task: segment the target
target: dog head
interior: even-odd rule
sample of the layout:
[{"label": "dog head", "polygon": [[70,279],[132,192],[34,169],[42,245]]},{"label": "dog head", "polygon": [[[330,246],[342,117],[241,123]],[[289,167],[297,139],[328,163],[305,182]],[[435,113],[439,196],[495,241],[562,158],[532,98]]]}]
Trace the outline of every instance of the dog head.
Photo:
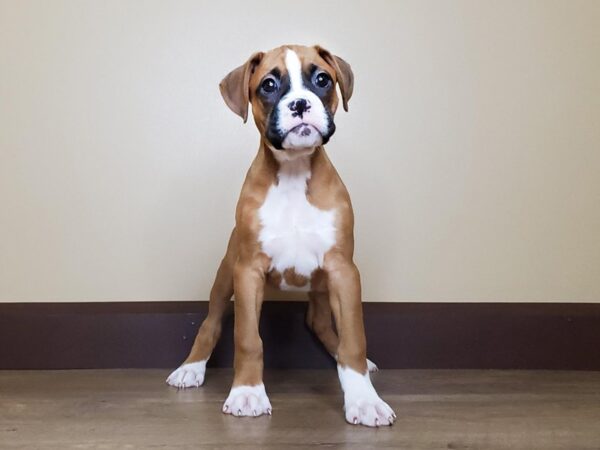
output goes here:
[{"label": "dog head", "polygon": [[220,83],[220,90],[227,105],[246,122],[248,114],[248,104],[252,105],[253,116],[257,127],[269,146],[278,157],[292,157],[296,154],[304,153],[326,143],[335,132],[334,115],[339,102],[335,85],[339,85],[344,109],[348,111],[348,103],[353,91],[353,74],[349,64],[320,46],[309,47],[292,45],[286,45],[267,52],[258,52],[253,54],[246,63],[230,72]]}]

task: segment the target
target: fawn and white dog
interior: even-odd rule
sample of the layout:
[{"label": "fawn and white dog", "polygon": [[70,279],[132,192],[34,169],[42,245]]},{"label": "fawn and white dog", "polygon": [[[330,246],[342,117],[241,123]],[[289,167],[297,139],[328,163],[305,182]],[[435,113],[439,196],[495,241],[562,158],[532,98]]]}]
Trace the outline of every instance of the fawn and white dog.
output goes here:
[{"label": "fawn and white dog", "polygon": [[360,275],[354,261],[353,212],[349,194],[323,148],[335,131],[334,115],[338,106],[337,84],[345,111],[353,91],[353,74],[349,64],[320,46],[285,45],[266,52],[253,53],[246,63],[229,73],[220,84],[221,93],[228,107],[246,121],[251,103],[255,123],[261,135],[260,147],[243,184],[235,215],[236,224],[210,294],[209,312],[201,326],[189,356],[167,379],[168,383],[179,388],[199,386],[203,383],[207,361],[220,335],[222,318],[230,300],[234,294],[235,334],[234,380],[230,393],[223,406],[223,412],[237,416],[258,416],[271,413],[272,408],[263,383],[263,350],[258,326],[265,282],[282,289],[305,290],[309,296],[307,322],[337,362],[339,378],[344,394],[345,419],[350,423],[371,426],[391,425],[396,417],[391,407],[379,397],[370,380],[369,371],[377,368],[366,357],[366,342],[362,313]]}]

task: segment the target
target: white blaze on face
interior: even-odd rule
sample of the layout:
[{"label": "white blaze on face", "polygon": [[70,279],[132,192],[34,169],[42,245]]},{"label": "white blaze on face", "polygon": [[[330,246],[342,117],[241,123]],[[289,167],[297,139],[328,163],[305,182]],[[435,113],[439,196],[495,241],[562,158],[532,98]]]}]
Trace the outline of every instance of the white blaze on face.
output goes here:
[{"label": "white blaze on face", "polygon": [[[302,65],[297,53],[287,48],[285,59],[286,68],[290,81],[290,90],[279,102],[277,106],[278,128],[285,137],[282,144],[284,149],[291,149],[312,148],[322,143],[322,135],[327,134],[329,125],[327,113],[321,99],[304,85],[302,74]],[[289,106],[298,100],[306,100],[307,108],[300,116]]]},{"label": "white blaze on face", "polygon": [[297,54],[292,50],[288,49],[286,53],[285,62],[289,77],[290,81],[290,91],[300,91],[304,88],[302,78],[302,71],[301,62]]}]

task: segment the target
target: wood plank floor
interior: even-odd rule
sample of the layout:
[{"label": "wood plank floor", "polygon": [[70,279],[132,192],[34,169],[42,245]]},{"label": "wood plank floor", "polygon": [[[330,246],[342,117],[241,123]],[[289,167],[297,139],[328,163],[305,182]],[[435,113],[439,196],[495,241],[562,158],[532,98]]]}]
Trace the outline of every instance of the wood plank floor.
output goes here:
[{"label": "wood plank floor", "polygon": [[381,395],[397,412],[399,418],[393,427],[371,429],[348,425],[343,420],[341,398],[335,371],[322,370],[302,371],[267,371],[265,383],[274,409],[272,417],[238,419],[219,413],[233,375],[230,370],[209,369],[204,387],[180,392],[163,384],[169,371],[160,370],[4,371],[0,371],[0,448],[7,449],[186,448],[260,448],[265,449],[304,448],[315,445],[325,448],[470,449],[600,449],[600,372],[446,371],[384,370],[372,376]]}]

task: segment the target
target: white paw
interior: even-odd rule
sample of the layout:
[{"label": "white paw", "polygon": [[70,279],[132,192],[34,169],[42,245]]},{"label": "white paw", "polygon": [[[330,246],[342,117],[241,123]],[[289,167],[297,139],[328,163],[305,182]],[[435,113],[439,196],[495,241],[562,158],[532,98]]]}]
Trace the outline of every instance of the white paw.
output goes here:
[{"label": "white paw", "polygon": [[230,393],[223,406],[222,411],[227,414],[231,414],[238,417],[245,416],[256,417],[265,414],[271,415],[272,408],[263,383],[255,386],[240,386],[232,387]]},{"label": "white paw", "polygon": [[367,361],[367,367],[369,372],[376,372],[379,370],[377,365],[367,358],[366,363]]},{"label": "white paw", "polygon": [[389,405],[380,398],[374,388],[370,380],[368,372],[363,375],[348,367],[344,368],[338,365],[338,372],[344,395],[344,408],[346,421],[355,425],[360,424],[373,427],[392,425],[396,417],[394,412]]},{"label": "white paw", "polygon": [[203,385],[206,368],[206,359],[198,362],[184,364],[172,372],[166,380],[166,383],[172,386],[179,388],[198,387]]},{"label": "white paw", "polygon": [[358,397],[350,399],[345,398],[345,417],[347,422],[355,425],[359,424],[374,427],[392,425],[396,417],[394,412],[389,405],[377,396],[375,398],[363,397]]}]

